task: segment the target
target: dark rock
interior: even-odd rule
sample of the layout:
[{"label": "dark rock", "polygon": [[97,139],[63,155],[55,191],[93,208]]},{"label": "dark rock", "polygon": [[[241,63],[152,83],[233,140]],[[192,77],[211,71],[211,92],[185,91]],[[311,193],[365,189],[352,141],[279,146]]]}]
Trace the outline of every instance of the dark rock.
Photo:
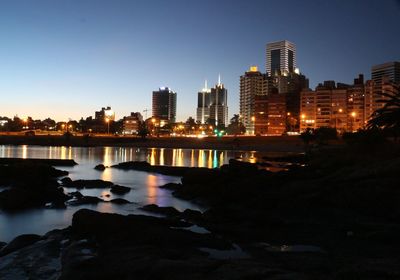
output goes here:
[{"label": "dark rock", "polygon": [[72,179],[69,177],[65,177],[60,180],[63,185],[67,185],[71,183],[72,183]]},{"label": "dark rock", "polygon": [[117,204],[127,204],[131,203],[130,201],[120,198],[116,198],[109,201],[109,202]]},{"label": "dark rock", "polygon": [[6,255],[22,248],[30,245],[40,240],[41,236],[33,234],[24,234],[26,235],[21,235],[15,238],[9,243],[4,247],[1,249],[0,253],[0,257]]},{"label": "dark rock", "polygon": [[[86,273],[95,268],[94,266],[98,266],[97,259],[97,252],[96,244],[85,239],[81,240],[72,241],[62,252],[61,257],[62,271],[63,279],[77,279],[77,275],[80,275],[79,279],[84,279],[89,277],[85,277]],[[82,271],[82,267],[86,267],[84,271]]]},{"label": "dark rock", "polygon": [[112,182],[108,181],[101,180],[97,179],[98,180],[76,180],[63,185],[70,188],[74,188],[81,189],[86,188],[107,188],[112,186],[113,184]]},{"label": "dark rock", "polygon": [[130,192],[131,188],[123,186],[117,185],[113,185],[110,190],[110,192],[113,192],[111,193],[122,195],[127,193]]},{"label": "dark rock", "polygon": [[100,165],[97,165],[93,168],[96,170],[103,171],[107,168],[102,164],[98,164]]},{"label": "dark rock", "polygon": [[70,192],[69,195],[70,195],[77,199],[81,199],[83,196],[81,192],[77,191],[73,192]]},{"label": "dark rock", "polygon": [[194,210],[190,209],[186,209],[182,214],[182,217],[186,220],[190,222],[194,222],[197,223],[203,221],[203,214],[199,211]]},{"label": "dark rock", "polygon": [[8,244],[4,242],[0,242],[0,250],[5,246]]},{"label": "dark rock", "polygon": [[209,234],[200,234],[183,230],[173,229],[170,227],[176,227],[187,226],[187,224],[177,220],[165,219],[141,215],[129,215],[125,216],[116,214],[101,213],[86,209],[82,209],[73,214],[72,225],[72,232],[75,238],[80,238],[94,237],[98,240],[114,240],[109,244],[115,247],[122,246],[125,248],[132,245],[139,246],[149,246],[161,251],[165,248],[171,248],[178,249],[204,247],[220,249],[231,249],[232,247],[230,243],[220,240]]},{"label": "dark rock", "polygon": [[54,201],[56,202],[52,202],[47,205],[46,204],[46,208],[53,209],[65,209],[66,207],[66,205],[64,201]]},{"label": "dark rock", "polygon": [[195,168],[187,167],[181,167],[167,166],[155,165],[151,165],[147,162],[143,161],[131,161],[129,162],[125,162],[114,165],[111,167],[125,170],[129,170],[129,169],[142,171],[151,172],[167,175],[176,176],[182,176],[187,173],[187,171]]},{"label": "dark rock", "polygon": [[158,187],[165,189],[172,190],[177,190],[182,187],[182,184],[174,183],[168,183],[166,184]]},{"label": "dark rock", "polygon": [[98,204],[99,202],[103,202],[105,201],[97,197],[91,196],[81,196],[83,197],[76,199],[78,200],[71,201],[67,204],[71,205],[75,205],[74,206],[78,205],[91,204]]},{"label": "dark rock", "polygon": [[169,217],[177,217],[181,215],[181,212],[172,207],[161,207],[157,205],[153,204],[148,204],[150,205],[146,205],[140,208],[142,210],[153,213],[165,215]]}]

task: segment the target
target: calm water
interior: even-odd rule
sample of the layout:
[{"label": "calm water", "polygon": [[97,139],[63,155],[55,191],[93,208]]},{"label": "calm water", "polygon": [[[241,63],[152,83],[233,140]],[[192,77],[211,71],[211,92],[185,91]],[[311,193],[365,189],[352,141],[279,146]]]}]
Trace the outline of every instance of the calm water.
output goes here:
[{"label": "calm water", "polygon": [[[252,162],[256,160],[257,152],[243,152],[208,150],[172,149],[147,148],[101,147],[84,148],[78,147],[61,147],[23,146],[0,146],[0,157],[63,159],[74,159],[79,165],[72,167],[58,167],[59,169],[68,170],[70,179],[99,179],[111,181],[116,184],[127,186],[132,188],[131,192],[122,196],[115,195],[109,192],[109,189],[93,189],[80,191],[85,195],[97,196],[107,200],[119,197],[129,200],[133,204],[117,205],[110,203],[101,203],[97,205],[69,206],[65,209],[36,209],[13,213],[0,212],[0,241],[8,242],[17,235],[29,233],[43,234],[53,229],[67,227],[71,222],[72,216],[79,208],[87,208],[103,212],[127,214],[138,213],[144,214],[137,208],[152,203],[162,206],[172,206],[182,211],[188,208],[199,210],[205,210],[200,206],[189,202],[174,198],[169,191],[156,187],[171,182],[179,182],[181,178],[130,170],[126,171],[110,168],[101,172],[93,169],[95,165],[102,163],[107,166],[126,161],[147,161],[152,164],[161,165],[202,167],[215,168],[227,163],[232,158],[241,158]],[[65,189],[67,193],[76,189]]]}]

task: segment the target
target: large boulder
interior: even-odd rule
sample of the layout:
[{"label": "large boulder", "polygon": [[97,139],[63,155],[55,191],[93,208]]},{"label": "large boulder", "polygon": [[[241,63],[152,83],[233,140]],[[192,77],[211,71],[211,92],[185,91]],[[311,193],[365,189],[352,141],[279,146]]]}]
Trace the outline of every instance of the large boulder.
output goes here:
[{"label": "large boulder", "polygon": [[145,211],[148,212],[164,215],[170,217],[179,217],[181,214],[181,212],[180,212],[173,207],[161,207],[155,204],[150,204],[142,207],[140,209]]},{"label": "large boulder", "polygon": [[120,198],[114,198],[116,199],[111,199],[109,202],[116,204],[121,204],[119,205],[126,204],[130,204],[131,202],[127,200]]},{"label": "large boulder", "polygon": [[65,183],[64,184],[65,187],[75,188],[77,189],[81,189],[88,188],[86,189],[95,188],[108,188],[114,185],[113,184],[113,183],[109,181],[99,180],[101,179],[98,179],[94,180],[76,180]]},{"label": "large boulder", "polygon": [[96,165],[94,168],[95,170],[102,171],[103,171],[107,168],[102,164],[98,164],[100,165]]},{"label": "large boulder", "polygon": [[111,187],[110,192],[114,193],[115,194],[122,195],[127,193],[130,192],[131,188],[123,186],[118,185],[114,185],[112,186]]},{"label": "large boulder", "polygon": [[0,257],[8,254],[27,246],[31,245],[35,243],[41,239],[41,236],[33,234],[25,234],[19,236],[15,238],[9,243],[0,250]]}]

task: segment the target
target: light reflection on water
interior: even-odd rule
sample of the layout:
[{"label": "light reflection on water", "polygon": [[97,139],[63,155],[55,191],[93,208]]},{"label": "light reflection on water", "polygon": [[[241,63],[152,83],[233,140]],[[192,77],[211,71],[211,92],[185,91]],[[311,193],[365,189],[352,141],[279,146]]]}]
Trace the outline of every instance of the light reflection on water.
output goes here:
[{"label": "light reflection on water", "polygon": [[[0,241],[9,241],[16,236],[25,233],[32,233],[43,234],[55,228],[64,228],[70,224],[73,213],[81,208],[87,208],[103,212],[124,214],[141,213],[137,208],[144,205],[153,203],[162,206],[171,206],[181,211],[189,208],[197,210],[205,210],[201,206],[175,198],[171,195],[170,191],[158,188],[158,186],[171,182],[180,182],[180,178],[131,170],[123,170],[108,168],[102,172],[93,169],[99,163],[108,166],[126,161],[147,161],[154,165],[186,166],[215,168],[227,163],[232,158],[239,158],[256,162],[257,153],[251,152],[244,152],[209,150],[152,148],[114,147],[66,147],[32,146],[25,145],[17,146],[0,145],[0,157],[63,159],[74,159],[79,165],[72,167],[60,167],[59,169],[68,170],[70,179],[100,179],[110,181],[116,184],[131,187],[132,191],[122,196],[111,194],[108,189],[89,189],[81,190],[82,194],[100,197],[106,200],[120,197],[134,203],[125,205],[117,205],[110,203],[99,203],[98,205],[70,206],[66,209],[37,209],[12,213],[0,212]],[[66,189],[67,193],[76,189]],[[105,196],[109,193],[110,197]]]}]

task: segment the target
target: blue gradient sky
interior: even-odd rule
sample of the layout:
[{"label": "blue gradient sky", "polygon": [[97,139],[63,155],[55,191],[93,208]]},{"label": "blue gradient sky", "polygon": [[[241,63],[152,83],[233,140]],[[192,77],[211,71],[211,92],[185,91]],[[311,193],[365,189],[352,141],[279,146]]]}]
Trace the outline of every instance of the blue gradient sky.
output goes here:
[{"label": "blue gradient sky", "polygon": [[239,77],[251,65],[258,65],[265,72],[265,43],[285,39],[295,42],[297,49],[297,63],[302,73],[309,77],[312,88],[322,80],[331,79],[350,83],[358,73],[363,73],[369,78],[371,65],[400,59],[400,1],[389,0],[375,1],[278,1],[256,0],[227,1],[151,0],[142,1],[126,0],[82,0],[68,1],[56,0],[42,1],[0,0],[0,92],[1,96],[0,116],[30,116],[37,118],[53,117],[57,120],[77,119],[91,115],[102,106],[112,106],[118,119],[132,111],[142,111],[146,108],[151,109],[151,92],[161,86],[169,86],[178,93],[177,119],[182,120],[195,115],[198,90],[202,88],[205,79],[215,85],[219,72],[228,91],[229,115],[239,112]]}]

